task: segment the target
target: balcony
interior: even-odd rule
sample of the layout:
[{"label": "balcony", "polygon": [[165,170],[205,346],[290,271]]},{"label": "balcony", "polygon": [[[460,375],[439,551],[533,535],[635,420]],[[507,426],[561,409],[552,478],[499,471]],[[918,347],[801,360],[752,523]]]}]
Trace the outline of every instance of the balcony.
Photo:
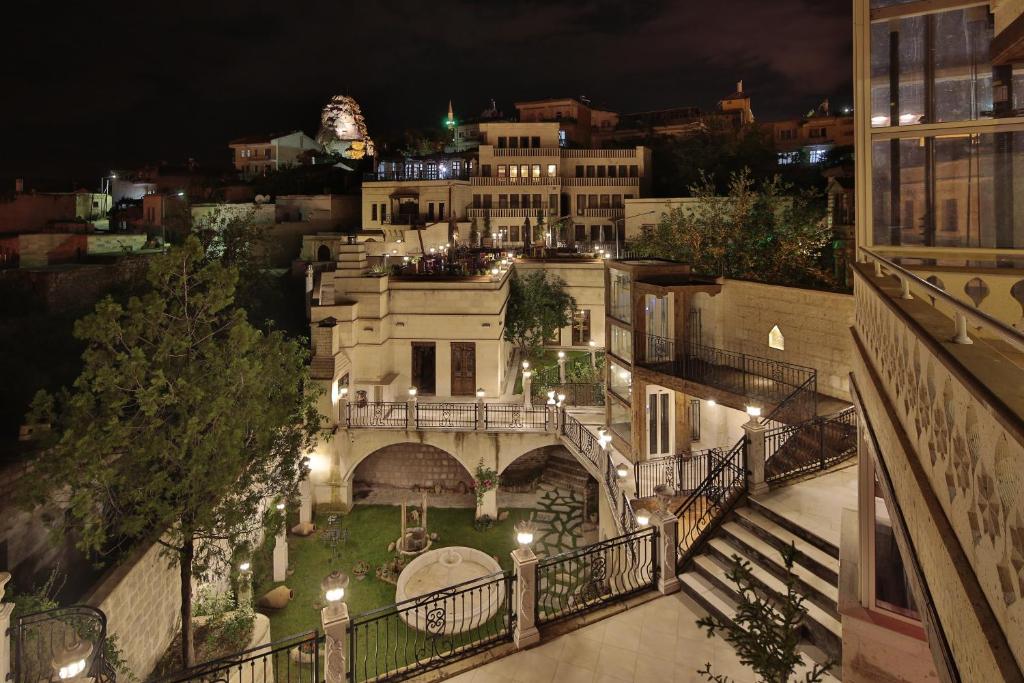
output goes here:
[{"label": "balcony", "polygon": [[487,215],[493,218],[536,218],[539,212],[546,216],[553,216],[557,215],[557,210],[552,208],[480,208],[471,208],[467,211],[469,219],[476,217],[481,218]]},{"label": "balcony", "polygon": [[499,148],[495,147],[492,151],[494,157],[536,157],[540,156],[549,157],[559,157],[562,150],[557,147],[519,148]]},{"label": "balcony", "polygon": [[561,179],[561,184],[566,187],[593,186],[639,186],[640,177],[606,177],[602,178],[594,177],[566,177]]},{"label": "balcony", "polygon": [[535,186],[539,185],[558,186],[561,182],[560,177],[550,177],[550,176],[535,178],[502,178],[494,177],[474,176],[470,178],[472,185],[528,186],[529,185]]},{"label": "balcony", "polygon": [[390,181],[394,182],[409,181],[436,181],[459,180],[469,180],[470,178],[468,171],[464,170],[462,172],[454,173],[447,171],[443,173],[434,172],[429,174],[425,172],[415,173],[392,172],[388,171],[364,173],[363,178],[364,182]]},{"label": "balcony", "polygon": [[637,150],[633,148],[631,149],[565,149],[561,150],[561,154],[562,158],[591,158],[595,159],[624,158],[637,158]]},{"label": "balcony", "polygon": [[586,217],[613,218],[622,218],[624,214],[624,207],[598,207],[593,208],[585,208],[582,214]]}]

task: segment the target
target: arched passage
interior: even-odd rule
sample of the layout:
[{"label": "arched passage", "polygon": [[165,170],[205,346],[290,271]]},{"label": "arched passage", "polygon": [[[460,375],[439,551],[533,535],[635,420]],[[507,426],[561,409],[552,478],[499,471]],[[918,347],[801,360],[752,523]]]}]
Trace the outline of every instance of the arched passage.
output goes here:
[{"label": "arched passage", "polygon": [[317,250],[317,261],[322,262],[331,261],[331,253],[330,249],[327,245],[321,244]]},{"label": "arched passage", "polygon": [[434,495],[472,496],[473,475],[461,461],[446,451],[430,444],[409,442],[386,445],[370,453],[357,464],[352,475],[353,493],[355,501],[395,502],[411,492],[428,492]]}]

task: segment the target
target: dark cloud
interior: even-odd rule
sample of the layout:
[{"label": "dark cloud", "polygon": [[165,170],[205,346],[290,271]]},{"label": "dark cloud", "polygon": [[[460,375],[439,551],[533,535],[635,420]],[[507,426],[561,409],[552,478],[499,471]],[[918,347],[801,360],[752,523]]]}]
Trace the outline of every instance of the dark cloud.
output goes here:
[{"label": "dark cloud", "polygon": [[36,2],[6,43],[0,70],[8,100],[0,110],[0,127],[11,141],[0,161],[0,176],[82,174],[148,160],[227,159],[225,141],[249,133],[297,126],[315,133],[319,108],[333,93],[353,94],[362,104],[372,132],[435,123],[451,98],[462,115],[476,114],[492,96],[507,107],[516,99],[584,94],[611,107],[627,111],[687,105],[710,107],[742,78],[762,120],[801,113],[828,95],[848,99],[851,76],[850,3],[840,0],[736,0],[713,3],[666,0],[373,1],[317,0],[294,2],[190,0],[148,3],[114,1],[99,5],[78,2],[58,11]]}]

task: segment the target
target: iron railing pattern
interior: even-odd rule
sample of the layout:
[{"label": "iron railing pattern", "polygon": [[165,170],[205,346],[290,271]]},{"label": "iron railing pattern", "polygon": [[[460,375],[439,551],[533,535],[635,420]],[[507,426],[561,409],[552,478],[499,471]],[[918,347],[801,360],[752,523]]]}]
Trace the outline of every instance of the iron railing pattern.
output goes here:
[{"label": "iron railing pattern", "polygon": [[514,598],[515,576],[510,572],[499,573],[472,580],[356,616],[349,625],[349,682],[358,683],[366,681],[403,680],[438,668],[511,640],[515,621]]},{"label": "iron railing pattern", "polygon": [[[808,391],[808,396],[816,397],[816,373],[815,369],[771,359],[712,347],[689,341],[682,342],[654,335],[645,335],[639,349],[634,350],[637,364],[662,373],[714,387],[767,403],[775,404],[783,402],[796,391]],[[793,419],[809,419],[815,415],[816,405],[804,406],[804,412]]]},{"label": "iron railing pattern", "polygon": [[323,680],[320,655],[323,638],[314,630],[239,652],[229,656],[203,663],[173,675],[159,679],[159,683],[293,683],[318,683]]},{"label": "iron railing pattern", "polygon": [[79,676],[93,678],[97,681],[113,681],[113,673],[107,665],[103,651],[106,635],[106,615],[100,610],[89,606],[77,605],[32,613],[18,617],[10,631],[14,648],[10,678],[17,683],[38,683],[42,681],[59,680],[52,664],[54,657],[60,649],[81,642],[91,642],[94,648],[85,669]]},{"label": "iron railing pattern", "polygon": [[664,483],[682,494],[696,490],[713,469],[708,463],[719,461],[724,456],[721,448],[711,448],[683,454],[652,459],[637,463],[634,467],[634,477],[636,485],[636,497],[641,498],[654,496],[654,487]]},{"label": "iron railing pattern", "polygon": [[417,402],[416,407],[416,428],[436,428],[452,430],[457,429],[475,429],[477,422],[477,405],[473,403],[454,403],[450,402],[436,403]]},{"label": "iron railing pattern", "polygon": [[581,422],[573,416],[562,412],[562,434],[571,445],[598,470],[602,470],[601,456],[602,450],[596,436]]},{"label": "iron railing pattern", "polygon": [[425,402],[419,401],[412,404],[416,407],[410,411],[410,402],[383,402],[349,403],[345,412],[346,427],[354,429],[363,428],[417,430],[476,430],[481,423],[484,429],[494,431],[544,431],[549,429],[553,415],[545,406],[528,408],[518,403]]},{"label": "iron railing pattern", "polygon": [[385,429],[408,429],[408,404],[403,402],[382,402],[354,403],[350,402],[347,407],[347,423],[349,427],[359,427]]},{"label": "iron railing pattern", "polygon": [[770,483],[779,482],[816,471],[824,470],[856,454],[856,438],[857,418],[855,409],[851,407],[833,416],[820,417],[795,425],[783,425],[768,430],[765,435],[766,480]]},{"label": "iron railing pattern", "polygon": [[676,558],[680,567],[692,556],[701,541],[710,533],[725,514],[734,506],[746,489],[745,440],[741,439],[733,448],[722,456],[708,455],[709,473],[696,489],[692,491],[675,511],[675,515],[680,519],[680,530]]},{"label": "iron railing pattern", "polygon": [[546,624],[597,608],[609,602],[619,600],[634,593],[654,587],[657,577],[656,544],[656,529],[651,526],[642,529],[551,557],[539,559],[537,569],[536,614],[538,624]]},{"label": "iron railing pattern", "polygon": [[543,407],[527,408],[518,403],[486,403],[484,411],[484,423],[485,429],[495,431],[544,431],[548,429],[551,416],[550,411]]}]

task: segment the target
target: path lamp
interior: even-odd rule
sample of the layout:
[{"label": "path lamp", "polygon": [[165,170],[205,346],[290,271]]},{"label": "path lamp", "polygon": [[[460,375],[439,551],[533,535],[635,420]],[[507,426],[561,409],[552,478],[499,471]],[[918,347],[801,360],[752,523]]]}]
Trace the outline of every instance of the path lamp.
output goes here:
[{"label": "path lamp", "polygon": [[78,679],[85,671],[89,660],[93,652],[93,643],[75,638],[75,641],[58,649],[54,656],[51,665],[60,680]]},{"label": "path lamp", "polygon": [[617,476],[621,479],[625,479],[629,474],[629,466],[625,463],[619,463],[615,468]]},{"label": "path lamp", "polygon": [[528,550],[533,542],[535,529],[533,524],[528,520],[523,519],[515,525],[516,536],[516,540],[522,550]]},{"label": "path lamp", "polygon": [[324,683],[346,683],[348,666],[346,649],[348,638],[349,618],[347,606],[344,601],[350,577],[336,570],[323,579],[321,586],[326,604],[321,613],[321,622],[325,635]]},{"label": "path lamp", "polygon": [[530,364],[528,360],[524,360],[522,363],[522,368],[525,372],[530,366]]},{"label": "path lamp", "polygon": [[638,525],[642,527],[646,527],[650,522],[650,516],[649,512],[644,509],[638,509],[635,514]]},{"label": "path lamp", "polygon": [[326,576],[321,582],[321,586],[328,609],[336,613],[341,607],[347,592],[347,588],[349,584],[349,577],[337,569]]},{"label": "path lamp", "polygon": [[755,424],[759,424],[759,419],[761,415],[761,407],[752,405],[746,405],[746,412],[750,418],[749,423]]}]

